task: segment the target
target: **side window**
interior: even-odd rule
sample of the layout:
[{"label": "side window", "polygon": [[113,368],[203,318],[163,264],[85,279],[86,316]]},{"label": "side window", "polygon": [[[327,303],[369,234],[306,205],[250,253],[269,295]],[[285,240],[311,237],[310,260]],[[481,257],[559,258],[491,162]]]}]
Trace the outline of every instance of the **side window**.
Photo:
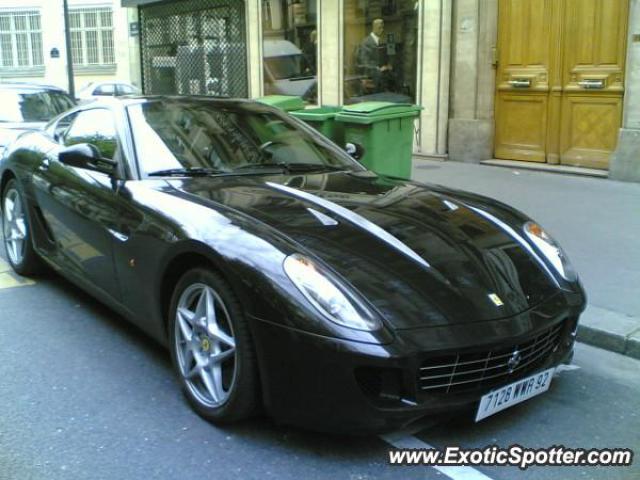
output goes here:
[{"label": "side window", "polygon": [[71,125],[66,132],[63,143],[67,146],[83,143],[88,143],[97,147],[103,157],[110,159],[114,158],[118,145],[116,129],[112,113],[108,110],[104,109],[93,109],[79,112]]},{"label": "side window", "polygon": [[79,113],[72,113],[61,118],[56,124],[53,131],[53,135],[56,142],[61,142],[70,126],[78,114]]},{"label": "side window", "polygon": [[115,95],[115,85],[113,84],[104,84],[95,88],[93,92],[93,95],[104,96],[111,96]]},{"label": "side window", "polygon": [[134,87],[133,89],[130,85],[121,84],[117,86],[117,89],[118,95],[128,95],[136,93]]}]

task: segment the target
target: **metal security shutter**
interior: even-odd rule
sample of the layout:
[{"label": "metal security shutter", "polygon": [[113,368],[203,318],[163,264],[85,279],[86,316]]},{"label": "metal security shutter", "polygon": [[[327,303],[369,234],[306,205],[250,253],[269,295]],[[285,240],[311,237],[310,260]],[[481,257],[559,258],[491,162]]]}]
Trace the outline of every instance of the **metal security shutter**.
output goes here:
[{"label": "metal security shutter", "polygon": [[247,55],[244,2],[229,0],[176,0],[140,7],[141,54],[144,92],[150,94],[207,95],[236,97],[248,96],[247,73]]}]

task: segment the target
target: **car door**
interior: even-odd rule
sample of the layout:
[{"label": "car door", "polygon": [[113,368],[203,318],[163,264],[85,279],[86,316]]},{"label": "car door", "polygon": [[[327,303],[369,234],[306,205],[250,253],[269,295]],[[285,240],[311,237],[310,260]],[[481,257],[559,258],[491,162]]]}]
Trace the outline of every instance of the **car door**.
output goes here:
[{"label": "car door", "polygon": [[61,119],[54,129],[54,138],[60,143],[59,148],[49,152],[48,159],[34,174],[35,195],[47,227],[57,250],[55,257],[65,270],[118,301],[120,296],[113,260],[113,233],[108,226],[117,224],[120,214],[122,200],[118,196],[109,175],[63,164],[58,161],[58,153],[62,148],[76,144],[89,143],[97,146],[103,157],[122,162],[122,151],[115,125],[113,112],[105,108],[94,108],[77,112]]}]

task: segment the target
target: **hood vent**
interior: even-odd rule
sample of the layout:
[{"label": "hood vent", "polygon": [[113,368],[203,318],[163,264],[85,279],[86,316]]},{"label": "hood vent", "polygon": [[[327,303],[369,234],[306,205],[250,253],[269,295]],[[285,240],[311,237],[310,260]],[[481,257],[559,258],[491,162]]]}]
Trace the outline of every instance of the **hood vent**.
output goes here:
[{"label": "hood vent", "polygon": [[338,225],[339,222],[325,214],[318,211],[312,208],[307,208],[307,209],[313,216],[319,220],[322,225],[327,226],[334,226]]}]

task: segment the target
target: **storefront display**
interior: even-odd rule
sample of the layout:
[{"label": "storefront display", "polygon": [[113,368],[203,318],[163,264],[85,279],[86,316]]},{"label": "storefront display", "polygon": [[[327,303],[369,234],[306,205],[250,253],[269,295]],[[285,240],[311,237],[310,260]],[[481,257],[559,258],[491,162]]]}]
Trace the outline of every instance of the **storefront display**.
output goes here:
[{"label": "storefront display", "polygon": [[344,0],[344,104],[373,100],[403,103],[414,103],[416,98],[417,34],[418,14],[417,2],[412,0]]},{"label": "storefront display", "polygon": [[263,75],[264,95],[295,95],[303,97],[307,102],[317,103],[317,64],[318,42],[316,0],[308,0],[293,2],[286,0],[268,0],[262,2],[262,41],[264,70]]}]

